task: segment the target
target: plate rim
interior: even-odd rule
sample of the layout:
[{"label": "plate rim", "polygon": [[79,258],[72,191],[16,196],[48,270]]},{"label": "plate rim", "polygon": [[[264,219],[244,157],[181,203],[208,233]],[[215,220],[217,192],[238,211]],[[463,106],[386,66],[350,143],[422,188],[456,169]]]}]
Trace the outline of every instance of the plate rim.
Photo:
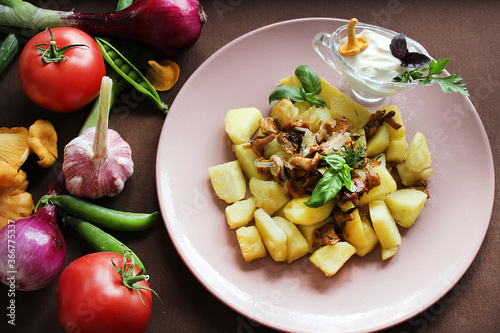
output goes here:
[{"label": "plate rim", "polygon": [[[488,212],[489,220],[477,249],[471,254],[472,260],[454,277],[456,277],[448,286],[441,289],[437,296],[427,302],[426,306],[405,314],[389,324],[375,325],[369,329],[381,330],[389,328],[399,324],[426,310],[438,301],[453,288],[468,270],[474,261],[483,243],[490,225],[493,211],[495,192],[495,174],[494,161],[490,142],[482,121],[475,107],[469,97],[462,96],[470,109],[478,124],[487,153],[486,157],[488,161],[487,169],[489,170],[492,182],[487,195],[489,200],[486,206]],[[202,285],[207,290],[220,301],[234,311],[246,317],[267,327],[280,330],[286,330],[290,328],[268,322],[262,320],[253,314],[244,311],[230,300],[219,294],[211,287],[209,282],[200,275],[200,273],[193,263],[185,259],[186,254],[178,240],[168,226],[167,215],[165,212],[169,210],[162,203],[164,199],[163,193],[159,182],[161,181],[160,177],[161,167],[160,162],[161,150],[158,148],[156,156],[156,178],[158,199],[167,232],[179,256],[189,270]],[[348,23],[348,20],[339,18],[319,17],[306,17],[275,22],[249,31],[225,44],[206,59],[202,63],[190,76],[178,92],[171,105],[171,109],[176,109],[177,102],[182,95],[187,91],[192,83],[214,59],[231,47],[250,37],[263,31],[273,29],[274,27],[305,22],[324,22],[328,21],[337,23],[342,22]],[[166,133],[165,129],[168,123],[168,115],[160,133],[158,147],[165,139]]]}]

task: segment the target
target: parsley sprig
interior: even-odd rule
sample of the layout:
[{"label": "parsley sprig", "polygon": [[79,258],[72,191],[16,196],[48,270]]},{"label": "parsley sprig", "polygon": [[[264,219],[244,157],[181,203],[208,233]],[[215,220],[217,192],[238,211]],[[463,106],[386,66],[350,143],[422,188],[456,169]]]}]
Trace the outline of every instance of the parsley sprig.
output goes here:
[{"label": "parsley sprig", "polygon": [[393,82],[406,83],[417,81],[419,85],[428,85],[436,81],[440,86],[443,92],[447,93],[454,92],[460,93],[466,96],[470,96],[461,77],[455,74],[443,77],[438,75],[442,74],[450,59],[445,58],[437,61],[432,60],[429,65],[429,66],[406,71],[401,75],[393,78]]}]

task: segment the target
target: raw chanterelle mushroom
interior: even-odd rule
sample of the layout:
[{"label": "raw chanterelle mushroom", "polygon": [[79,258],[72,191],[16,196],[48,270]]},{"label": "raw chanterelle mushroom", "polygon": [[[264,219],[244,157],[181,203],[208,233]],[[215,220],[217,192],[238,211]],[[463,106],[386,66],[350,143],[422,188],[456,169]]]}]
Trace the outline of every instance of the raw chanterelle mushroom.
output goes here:
[{"label": "raw chanterelle mushroom", "polygon": [[148,63],[151,67],[148,71],[146,77],[157,91],[165,91],[169,90],[174,86],[177,81],[179,77],[180,71],[179,66],[174,62],[170,60],[166,59],[159,62],[159,63],[153,60],[148,61]]},{"label": "raw chanterelle mushroom", "polygon": [[37,120],[34,124],[30,126],[27,142],[30,148],[39,158],[38,164],[41,166],[46,168],[52,166],[58,156],[57,147],[57,135],[53,125],[49,121],[43,120]]},{"label": "raw chanterelle mushroom", "polygon": [[28,130],[24,127],[16,127],[10,128],[2,127],[0,130],[0,161],[5,161],[17,171],[22,165],[26,160],[30,152],[30,150],[27,142],[28,136]]},{"label": "raw chanterelle mushroom", "polygon": [[8,163],[4,161],[0,161],[0,228],[4,227],[11,220],[17,220],[18,218],[30,216],[34,208],[34,206],[31,194],[26,191],[28,184],[25,171],[17,170]]},{"label": "raw chanterelle mushroom", "polygon": [[40,160],[38,164],[43,167],[50,167],[54,163],[57,156],[57,135],[54,128],[50,122],[43,120],[37,120],[28,130],[24,127],[0,128],[0,228],[4,227],[10,221],[16,220],[20,218],[29,216],[33,213],[34,206],[32,197],[30,193],[26,192],[28,184],[26,172],[20,169],[23,164],[32,150],[39,156]]}]

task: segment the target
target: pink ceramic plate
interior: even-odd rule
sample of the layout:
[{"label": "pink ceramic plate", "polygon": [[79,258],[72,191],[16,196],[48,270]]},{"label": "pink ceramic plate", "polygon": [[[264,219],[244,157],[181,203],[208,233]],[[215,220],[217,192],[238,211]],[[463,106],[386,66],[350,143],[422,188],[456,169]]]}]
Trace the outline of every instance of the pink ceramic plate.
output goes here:
[{"label": "pink ceramic plate", "polygon": [[426,134],[435,170],[430,179],[431,196],[418,220],[412,228],[402,231],[402,244],[396,256],[388,262],[381,262],[378,248],[365,258],[353,257],[333,278],[326,278],[304,258],[290,264],[273,262],[270,257],[251,263],[245,263],[240,254],[234,231],[228,228],[224,215],[225,204],[214,195],[207,172],[208,167],[235,159],[224,129],[224,116],[230,108],[257,107],[267,116],[270,111],[268,96],[280,79],[293,73],[296,67],[305,63],[335,85],[341,85],[341,77],[316,55],[311,45],[313,37],[320,31],[332,32],[347,21],[334,19],[315,18],[288,21],[264,27],[238,38],[215,53],[190,77],[177,96],[166,119],[159,143],[157,159],[157,185],[161,210],[170,236],[184,262],[204,286],[223,302],[246,317],[279,330],[299,332],[364,332],[386,328],[408,319],[429,307],[453,287],[468,268],[480,247],[488,227],[492,209],[494,192],[494,167],[489,143],[478,115],[468,99],[458,94],[443,94],[437,85],[417,88],[393,99],[402,111],[409,141],[417,130]]}]

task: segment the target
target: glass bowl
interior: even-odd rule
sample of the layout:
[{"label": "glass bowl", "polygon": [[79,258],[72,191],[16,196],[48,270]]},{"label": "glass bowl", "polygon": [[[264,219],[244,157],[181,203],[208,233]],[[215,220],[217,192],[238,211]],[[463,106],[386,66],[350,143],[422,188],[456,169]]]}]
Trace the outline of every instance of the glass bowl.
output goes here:
[{"label": "glass bowl", "polygon": [[[372,78],[358,71],[345,61],[338,51],[339,47],[347,36],[347,23],[331,34],[323,32],[317,34],[313,40],[313,47],[320,57],[343,76],[347,84],[345,92],[351,99],[370,110],[375,110],[390,104],[392,95],[412,89],[418,86],[418,82],[402,83],[383,81]],[[356,26],[356,35],[365,30],[369,30],[391,39],[399,33],[387,29],[372,25],[358,23]],[[406,37],[407,45],[410,52],[418,52],[431,58],[425,48],[417,42],[410,38]]]}]

